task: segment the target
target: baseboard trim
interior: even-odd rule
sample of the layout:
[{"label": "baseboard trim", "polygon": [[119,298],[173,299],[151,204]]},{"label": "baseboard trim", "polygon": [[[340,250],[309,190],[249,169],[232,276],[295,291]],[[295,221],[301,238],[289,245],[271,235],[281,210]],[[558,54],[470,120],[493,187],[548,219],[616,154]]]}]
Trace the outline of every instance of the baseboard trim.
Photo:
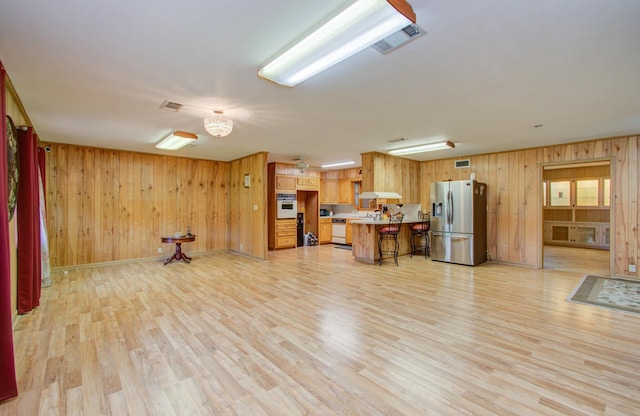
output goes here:
[{"label": "baseboard trim", "polygon": [[[51,272],[61,272],[82,269],[117,265],[153,261],[163,261],[167,258],[166,254],[161,256],[157,256],[141,258],[120,260],[104,262],[64,266],[52,267]],[[228,250],[218,250],[214,251],[193,253],[189,253],[189,257],[194,257],[231,252]]]}]

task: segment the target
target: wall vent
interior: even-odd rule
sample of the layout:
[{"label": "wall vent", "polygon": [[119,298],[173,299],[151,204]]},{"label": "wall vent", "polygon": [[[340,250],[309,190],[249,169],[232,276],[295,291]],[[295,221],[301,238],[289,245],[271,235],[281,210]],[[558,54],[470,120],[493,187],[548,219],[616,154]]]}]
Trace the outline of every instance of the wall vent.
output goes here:
[{"label": "wall vent", "polygon": [[176,112],[180,111],[180,110],[183,106],[184,105],[178,103],[167,100],[166,100],[162,103],[161,108],[163,109]]},{"label": "wall vent", "polygon": [[386,54],[394,50],[408,42],[421,36],[422,35],[427,33],[415,24],[411,24],[403,28],[372,45],[371,47],[383,54]]},{"label": "wall vent", "polygon": [[456,160],[455,163],[455,168],[469,168],[470,166],[470,159],[465,159],[463,160]]}]

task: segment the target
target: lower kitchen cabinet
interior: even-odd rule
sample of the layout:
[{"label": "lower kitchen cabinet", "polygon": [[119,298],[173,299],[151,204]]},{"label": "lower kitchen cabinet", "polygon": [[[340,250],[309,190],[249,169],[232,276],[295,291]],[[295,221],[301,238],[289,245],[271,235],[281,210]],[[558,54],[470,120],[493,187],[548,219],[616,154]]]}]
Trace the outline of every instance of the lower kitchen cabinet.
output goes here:
[{"label": "lower kitchen cabinet", "polygon": [[610,242],[610,227],[609,223],[591,223],[546,221],[544,224],[544,242],[550,244],[583,247],[609,248]]},{"label": "lower kitchen cabinet", "polygon": [[332,218],[320,218],[319,223],[319,236],[318,236],[320,244],[330,243],[332,236]]},{"label": "lower kitchen cabinet", "polygon": [[275,233],[275,249],[288,248],[295,248],[297,244],[297,236],[296,219],[287,219],[285,220],[276,220]]},{"label": "lower kitchen cabinet", "polygon": [[348,219],[346,223],[345,239],[345,243],[348,245],[352,245],[353,227],[351,220]]}]

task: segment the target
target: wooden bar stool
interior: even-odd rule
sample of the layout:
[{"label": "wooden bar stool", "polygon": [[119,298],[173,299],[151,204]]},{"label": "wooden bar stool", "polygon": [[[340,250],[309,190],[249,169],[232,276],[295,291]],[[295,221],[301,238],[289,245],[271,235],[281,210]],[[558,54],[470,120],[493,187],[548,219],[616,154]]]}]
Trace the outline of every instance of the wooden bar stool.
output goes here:
[{"label": "wooden bar stool", "polygon": [[[421,222],[413,224],[411,227],[411,235],[410,239],[411,249],[411,257],[416,254],[424,250],[425,258],[427,258],[430,254],[430,238],[429,234],[430,226],[430,212],[420,212]],[[419,245],[416,243],[418,242],[422,243]]]},{"label": "wooden bar stool", "polygon": [[405,214],[400,213],[389,216],[389,224],[378,229],[379,238],[378,239],[379,263],[381,266],[385,255],[392,255],[397,266],[398,264],[398,260],[399,246],[398,235],[400,232],[400,228],[404,215]]}]

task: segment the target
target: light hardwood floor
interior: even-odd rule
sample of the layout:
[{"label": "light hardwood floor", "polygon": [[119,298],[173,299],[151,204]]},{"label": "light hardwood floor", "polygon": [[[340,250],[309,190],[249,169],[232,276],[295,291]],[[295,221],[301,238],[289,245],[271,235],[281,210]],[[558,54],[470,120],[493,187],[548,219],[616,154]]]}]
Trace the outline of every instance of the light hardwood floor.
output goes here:
[{"label": "light hardwood floor", "polygon": [[52,287],[44,289],[41,307],[17,322],[15,340],[20,396],[0,405],[1,415],[344,415],[640,415],[640,316],[565,301],[583,275],[582,271],[542,270],[491,263],[470,267],[434,262],[420,256],[400,258],[400,264],[368,265],[352,261],[350,251],[336,249],[329,245],[271,252],[267,262],[227,253],[193,257],[192,264],[152,261],[57,272]]}]

